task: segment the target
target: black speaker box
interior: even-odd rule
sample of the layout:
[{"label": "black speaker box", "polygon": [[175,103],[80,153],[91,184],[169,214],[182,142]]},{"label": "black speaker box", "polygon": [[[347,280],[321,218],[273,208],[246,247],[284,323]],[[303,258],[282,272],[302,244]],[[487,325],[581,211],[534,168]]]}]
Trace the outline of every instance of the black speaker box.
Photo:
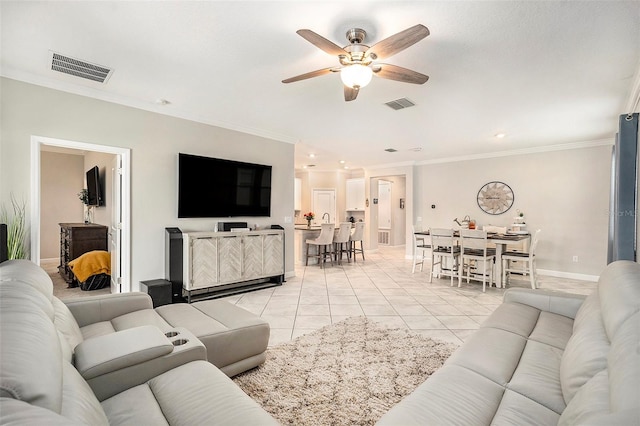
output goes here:
[{"label": "black speaker box", "polygon": [[163,279],[155,279],[157,280],[141,281],[140,284],[140,291],[149,294],[152,300],[154,308],[172,303],[172,283]]}]

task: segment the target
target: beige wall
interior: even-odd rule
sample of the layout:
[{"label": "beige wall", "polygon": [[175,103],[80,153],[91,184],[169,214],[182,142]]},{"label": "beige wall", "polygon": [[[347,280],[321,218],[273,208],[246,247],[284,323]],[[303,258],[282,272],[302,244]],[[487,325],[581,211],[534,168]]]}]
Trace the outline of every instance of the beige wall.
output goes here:
[{"label": "beige wall", "polygon": [[267,218],[234,218],[264,227],[280,223],[285,229],[286,241],[285,270],[289,276],[294,272],[293,246],[293,224],[284,224],[284,218],[293,216],[294,190],[294,145],[213,126],[167,116],[2,78],[0,82],[0,116],[2,125],[0,132],[0,202],[7,203],[11,192],[28,200],[30,191],[30,139],[32,135],[111,146],[130,148],[131,152],[132,284],[134,290],[139,288],[139,281],[164,277],[164,249],[165,227],[177,226],[185,230],[212,230],[219,219],[177,219],[177,154],[181,152],[272,165],[272,215]]},{"label": "beige wall", "polygon": [[41,238],[40,255],[41,259],[50,259],[59,258],[60,252],[60,228],[58,224],[62,222],[78,223],[83,221],[83,206],[77,195],[84,187],[84,159],[82,155],[77,155],[42,151],[41,156],[41,205],[40,220]]},{"label": "beige wall", "polygon": [[[518,208],[524,212],[529,230],[542,229],[538,251],[538,268],[547,271],[557,271],[598,276],[606,264],[611,146],[594,147],[496,158],[416,166],[415,183],[415,215],[417,224],[420,217],[423,227],[455,227],[453,219],[469,215],[481,226],[486,224],[501,225],[511,224]],[[515,195],[513,207],[503,215],[493,216],[482,212],[477,204],[477,193],[481,186],[490,181],[502,181],[511,187]],[[578,256],[578,262],[572,262],[573,256]]]},{"label": "beige wall", "polygon": [[87,152],[84,158],[84,188],[87,188],[86,183],[86,171],[98,165],[100,179],[104,192],[102,196],[105,205],[93,207],[93,223],[110,226],[112,214],[112,163],[116,156],[111,154],[96,152]]}]

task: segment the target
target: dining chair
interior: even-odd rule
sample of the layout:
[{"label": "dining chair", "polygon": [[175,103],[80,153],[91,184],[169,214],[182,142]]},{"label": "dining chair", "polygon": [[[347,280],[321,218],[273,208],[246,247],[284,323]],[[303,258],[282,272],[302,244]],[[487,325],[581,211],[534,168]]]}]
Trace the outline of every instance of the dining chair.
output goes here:
[{"label": "dining chair", "polygon": [[333,240],[334,247],[335,259],[341,265],[342,254],[346,253],[348,262],[350,262],[349,250],[350,232],[351,234],[352,222],[341,222],[337,232]]},{"label": "dining chair", "polygon": [[489,279],[489,287],[493,280],[494,265],[496,254],[496,250],[487,246],[487,231],[483,230],[470,230],[460,229],[461,258],[461,269],[458,275],[458,287],[461,287],[462,277],[466,267],[466,278],[468,283],[471,278],[471,271],[472,267],[476,270],[474,279],[480,279],[476,276],[479,272],[479,261],[483,262],[482,274],[483,292],[486,292],[486,286],[487,276]]},{"label": "dining chair", "polygon": [[[363,246],[363,242],[365,223],[363,222],[355,222],[355,228],[349,239],[350,243],[350,250],[353,255],[354,262],[356,261],[356,257],[357,251],[361,253],[363,262],[365,258]],[[355,244],[359,241],[360,243],[360,248],[358,249]]]},{"label": "dining chair", "polygon": [[[502,254],[502,282],[506,283],[506,277],[510,275],[512,272],[524,275],[529,275],[532,290],[538,288],[536,268],[536,259],[535,254],[541,231],[541,228],[535,231],[531,241],[528,252],[518,251],[507,251]],[[513,268],[511,262],[521,262],[521,267],[517,269]]]},{"label": "dining chair", "polygon": [[[453,229],[435,228],[431,228],[429,232],[431,239],[431,264],[429,278],[431,284],[434,273],[435,266],[439,265],[438,278],[441,275],[449,275],[451,278],[451,287],[453,283],[454,276],[459,273],[459,266],[460,248],[455,242]],[[451,266],[448,268],[444,266],[443,262],[448,259],[451,259]],[[438,260],[436,263],[436,257]]]},{"label": "dining chair", "polygon": [[[426,253],[431,247],[431,245],[426,243],[427,235],[416,235],[416,232],[422,232],[422,227],[418,225],[414,225],[412,230],[413,242],[413,262],[412,273],[415,273],[416,265],[420,263],[420,271],[423,271],[424,262]],[[418,262],[418,257],[420,259]]]},{"label": "dining chair", "polygon": [[[335,224],[323,224],[321,226],[321,232],[317,239],[310,239],[306,240],[306,257],[305,266],[309,265],[308,264],[309,257],[318,257],[318,263],[322,268],[328,256],[333,267],[332,249],[335,229]],[[316,254],[310,255],[309,250],[310,246],[316,246]]]}]

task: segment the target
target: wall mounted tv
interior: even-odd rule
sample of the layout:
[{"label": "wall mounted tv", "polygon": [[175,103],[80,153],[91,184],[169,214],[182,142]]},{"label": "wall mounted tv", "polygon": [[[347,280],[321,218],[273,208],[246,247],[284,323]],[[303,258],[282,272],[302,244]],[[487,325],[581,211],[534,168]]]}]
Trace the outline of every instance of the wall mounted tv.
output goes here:
[{"label": "wall mounted tv", "polygon": [[89,200],[88,205],[93,206],[104,206],[103,192],[103,188],[101,182],[99,174],[99,170],[98,166],[95,166],[86,172],[86,176],[88,195]]},{"label": "wall mounted tv", "polygon": [[179,153],[178,164],[178,218],[185,218],[224,217],[243,216],[270,216],[271,194],[271,166],[233,161],[229,160]]}]

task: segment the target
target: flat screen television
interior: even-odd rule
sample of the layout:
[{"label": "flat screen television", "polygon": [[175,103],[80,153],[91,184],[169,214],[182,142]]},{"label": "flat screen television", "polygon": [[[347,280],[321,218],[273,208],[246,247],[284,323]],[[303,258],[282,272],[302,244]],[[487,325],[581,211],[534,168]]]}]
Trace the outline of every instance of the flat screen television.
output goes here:
[{"label": "flat screen television", "polygon": [[103,193],[102,186],[99,174],[99,170],[98,166],[95,166],[86,172],[86,176],[88,195],[89,201],[88,205],[93,206],[103,206],[104,204]]},{"label": "flat screen television", "polygon": [[245,216],[254,217],[271,215],[270,207],[271,203],[271,178],[272,166],[241,162],[215,158],[179,153],[178,164],[178,218],[204,218]]}]

